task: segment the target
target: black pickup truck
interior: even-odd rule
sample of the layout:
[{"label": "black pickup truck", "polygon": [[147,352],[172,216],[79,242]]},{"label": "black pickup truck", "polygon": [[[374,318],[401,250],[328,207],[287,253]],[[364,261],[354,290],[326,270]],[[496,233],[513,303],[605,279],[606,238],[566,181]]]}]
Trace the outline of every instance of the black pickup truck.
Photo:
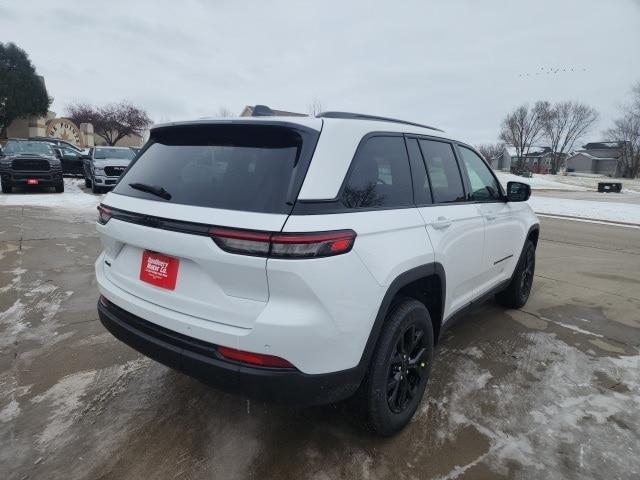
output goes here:
[{"label": "black pickup truck", "polygon": [[61,161],[57,158],[51,145],[44,142],[19,139],[9,139],[0,155],[0,179],[3,193],[11,193],[14,187],[30,187],[35,186],[54,187],[56,192],[60,193],[64,191]]}]

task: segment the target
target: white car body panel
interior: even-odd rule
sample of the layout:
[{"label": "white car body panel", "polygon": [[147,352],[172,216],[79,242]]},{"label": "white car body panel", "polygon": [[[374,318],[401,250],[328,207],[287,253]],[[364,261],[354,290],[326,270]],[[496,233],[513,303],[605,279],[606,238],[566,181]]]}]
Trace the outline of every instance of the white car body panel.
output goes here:
[{"label": "white car body panel", "polygon": [[[443,322],[484,293],[510,279],[529,231],[538,220],[525,203],[465,203],[313,214],[269,214],[177,204],[109,193],[102,202],[109,207],[150,216],[200,224],[270,232],[300,233],[350,229],[357,233],[352,251],[337,256],[308,259],[277,259],[224,252],[209,236],[165,230],[115,219],[96,227],[105,249],[96,262],[96,276],[101,294],[117,306],[141,318],[184,335],[220,346],[281,357],[306,374],[322,374],[351,369],[359,364],[387,290],[397,277],[420,266],[440,264],[446,276]],[[377,121],[269,117],[267,121],[299,124],[322,132],[298,197],[298,201],[333,200],[337,197],[361,138],[372,132],[402,132],[447,138],[443,133],[406,124]],[[167,290],[142,282],[139,277],[142,253],[146,249],[181,259],[176,290]],[[216,121],[212,123],[265,121],[264,118]]]},{"label": "white car body panel", "polygon": [[428,235],[433,246],[435,261],[443,266],[446,276],[446,289],[445,304],[443,310],[445,319],[458,310],[471,302],[475,295],[478,280],[482,274],[482,254],[484,242],[484,224],[475,204],[468,204],[460,205],[451,204],[447,205],[436,205],[418,208],[425,222]]},{"label": "white car body panel", "polygon": [[[350,165],[357,147],[364,136],[372,132],[382,132],[413,133],[438,137],[447,138],[446,134],[439,131],[410,125],[376,121],[358,121],[339,119],[324,119],[323,132],[319,140],[310,166],[298,197],[301,200],[317,200],[332,199],[336,197]],[[331,176],[325,173],[331,171]]]}]

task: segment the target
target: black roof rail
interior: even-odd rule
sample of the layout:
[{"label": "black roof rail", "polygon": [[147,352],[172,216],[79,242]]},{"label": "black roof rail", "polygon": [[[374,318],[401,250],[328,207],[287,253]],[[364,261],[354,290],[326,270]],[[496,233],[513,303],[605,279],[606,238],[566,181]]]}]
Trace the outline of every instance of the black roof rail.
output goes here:
[{"label": "black roof rail", "polygon": [[372,120],[396,123],[410,125],[429,129],[442,132],[444,131],[438,128],[426,125],[392,118],[370,115],[357,113],[334,111],[326,111],[328,112],[323,112],[316,115],[317,118],[330,118],[345,119],[368,120]]}]

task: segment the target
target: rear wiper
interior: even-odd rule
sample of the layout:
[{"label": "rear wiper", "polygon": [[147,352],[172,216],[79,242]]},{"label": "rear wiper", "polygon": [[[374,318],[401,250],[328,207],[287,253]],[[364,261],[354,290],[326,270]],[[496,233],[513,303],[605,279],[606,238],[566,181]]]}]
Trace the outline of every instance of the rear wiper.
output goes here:
[{"label": "rear wiper", "polygon": [[129,187],[158,196],[166,200],[170,200],[173,196],[162,187],[153,185],[149,185],[142,183],[129,183]]}]

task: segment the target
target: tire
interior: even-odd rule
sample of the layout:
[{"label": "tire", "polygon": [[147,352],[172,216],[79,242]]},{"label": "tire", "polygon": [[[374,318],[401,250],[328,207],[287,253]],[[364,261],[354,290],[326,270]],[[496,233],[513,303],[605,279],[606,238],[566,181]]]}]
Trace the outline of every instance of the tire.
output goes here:
[{"label": "tire", "polygon": [[531,240],[527,240],[513,275],[511,281],[505,290],[496,295],[496,300],[502,305],[509,308],[517,309],[523,307],[526,303],[530,295],[535,269],[535,246]]},{"label": "tire", "polygon": [[395,434],[408,424],[415,412],[423,396],[431,368],[434,344],[433,328],[429,313],[424,304],[414,299],[401,297],[397,300],[388,313],[373,356],[367,377],[362,385],[360,395],[357,401],[359,406],[366,415],[369,428],[375,433],[384,436],[389,436]]},{"label": "tire", "polygon": [[97,194],[101,193],[101,188],[96,185],[95,182],[91,182],[91,187],[92,193]]},{"label": "tire", "polygon": [[89,179],[85,177],[84,182],[85,182],[85,186],[86,188],[90,188],[92,187],[92,183]]},{"label": "tire", "polygon": [[3,193],[8,194],[12,193],[13,192],[13,188],[11,184],[8,182],[3,182],[5,181],[1,182],[1,188]]},{"label": "tire", "polygon": [[64,182],[60,182],[59,184],[55,186],[55,189],[56,193],[63,193],[64,191]]}]

